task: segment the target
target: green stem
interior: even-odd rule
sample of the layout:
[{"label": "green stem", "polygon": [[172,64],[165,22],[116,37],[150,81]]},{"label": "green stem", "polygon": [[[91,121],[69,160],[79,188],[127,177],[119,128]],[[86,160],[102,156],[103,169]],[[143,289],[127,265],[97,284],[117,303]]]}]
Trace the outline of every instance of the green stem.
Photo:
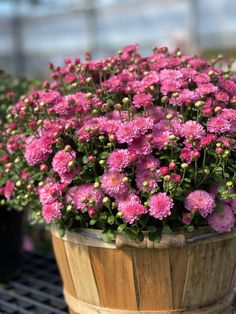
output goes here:
[{"label": "green stem", "polygon": [[197,160],[195,160],[195,164],[194,177],[194,185],[196,186],[197,185],[197,181],[198,167]]}]

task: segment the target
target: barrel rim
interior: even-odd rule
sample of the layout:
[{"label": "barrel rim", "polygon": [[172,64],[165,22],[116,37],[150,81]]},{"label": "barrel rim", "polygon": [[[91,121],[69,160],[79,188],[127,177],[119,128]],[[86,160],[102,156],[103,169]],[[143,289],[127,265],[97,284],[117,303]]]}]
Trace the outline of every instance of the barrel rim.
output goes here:
[{"label": "barrel rim", "polygon": [[197,232],[190,233],[180,232],[176,232],[166,233],[162,235],[162,239],[158,242],[148,240],[147,232],[144,232],[144,239],[142,242],[138,240],[131,240],[123,233],[116,232],[116,239],[111,243],[104,242],[102,235],[103,231],[99,229],[85,228],[81,228],[76,231],[72,231],[66,230],[62,238],[59,233],[59,229],[55,224],[51,228],[51,233],[55,236],[65,241],[76,243],[80,245],[87,246],[104,248],[113,249],[118,249],[127,247],[136,248],[159,249],[178,248],[182,248],[189,245],[194,245],[202,243],[207,243],[221,241],[229,239],[236,237],[236,227],[230,232],[222,233],[218,233],[214,231],[209,227],[200,227]]}]

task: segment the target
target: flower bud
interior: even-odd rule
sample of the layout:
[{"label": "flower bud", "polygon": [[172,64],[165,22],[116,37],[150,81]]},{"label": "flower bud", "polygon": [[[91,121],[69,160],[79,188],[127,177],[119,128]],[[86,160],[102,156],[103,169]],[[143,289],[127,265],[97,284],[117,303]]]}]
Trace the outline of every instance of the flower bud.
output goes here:
[{"label": "flower bud", "polygon": [[162,176],[166,175],[167,173],[168,175],[169,169],[167,166],[162,166],[164,167],[160,167],[160,169],[159,169]]},{"label": "flower bud", "polygon": [[72,161],[68,162],[67,167],[70,169],[74,168],[75,164],[75,160],[70,160]]},{"label": "flower bud", "polygon": [[195,160],[199,159],[200,156],[200,152],[196,151],[195,150],[192,154],[192,158]]},{"label": "flower bud", "polygon": [[146,181],[143,182],[143,187],[146,188],[149,186],[149,183]]},{"label": "flower bud", "polygon": [[19,179],[15,184],[16,186],[17,187],[21,187],[22,183]]},{"label": "flower bud", "polygon": [[176,168],[176,164],[174,162],[170,162],[168,166],[169,170],[174,170]]},{"label": "flower bud", "polygon": [[174,141],[172,140],[176,140],[176,136],[172,134],[172,135],[169,136],[169,140]]},{"label": "flower bud", "polygon": [[187,169],[188,168],[188,164],[186,163],[182,163],[181,165],[181,169]]},{"label": "flower bud", "polygon": [[223,149],[220,147],[216,147],[215,152],[220,155],[223,154]]},{"label": "flower bud", "polygon": [[233,182],[232,181],[228,181],[227,183],[226,181],[226,186],[228,187],[232,187],[233,186]]},{"label": "flower bud", "polygon": [[71,205],[67,205],[66,210],[68,212],[70,212],[73,208],[73,206]]},{"label": "flower bud", "polygon": [[47,171],[48,170],[48,166],[45,164],[41,164],[40,166],[40,170],[43,171]]},{"label": "flower bud", "polygon": [[88,212],[89,217],[91,218],[96,215],[96,211],[94,207],[89,207]]},{"label": "flower bud", "polygon": [[99,182],[95,182],[93,186],[95,189],[99,188],[100,184]]},{"label": "flower bud", "polygon": [[39,187],[43,187],[44,186],[44,182],[42,181],[41,180],[38,184]]},{"label": "flower bud", "polygon": [[98,137],[99,141],[101,141],[102,142],[105,138],[103,135],[101,135]]},{"label": "flower bud", "polygon": [[169,182],[171,180],[171,176],[169,175],[165,175],[163,178],[163,179],[165,182]]},{"label": "flower bud", "polygon": [[31,189],[32,191],[33,187],[30,183],[29,185],[27,185],[26,189],[30,191]]},{"label": "flower bud", "polygon": [[110,142],[114,142],[115,140],[115,136],[112,134],[110,134],[109,137],[108,137]]},{"label": "flower bud", "polygon": [[71,152],[72,151],[72,147],[70,145],[66,145],[64,149],[65,152]]},{"label": "flower bud", "polygon": [[214,112],[217,113],[221,113],[222,112],[222,108],[220,106],[216,106],[214,109]]},{"label": "flower bud", "polygon": [[129,178],[125,176],[124,178],[123,176],[122,182],[124,183],[128,183],[129,182]]},{"label": "flower bud", "polygon": [[173,119],[173,115],[171,114],[167,114],[165,118],[167,119],[165,120],[171,121]]},{"label": "flower bud", "polygon": [[197,108],[199,108],[203,107],[205,103],[203,102],[205,101],[198,101],[194,104],[195,108],[199,109]]},{"label": "flower bud", "polygon": [[119,211],[118,213],[117,211],[116,217],[119,218],[120,218],[124,215],[123,212]]},{"label": "flower bud", "polygon": [[130,101],[128,97],[124,97],[122,100],[122,102],[124,105],[128,105]]},{"label": "flower bud", "polygon": [[105,161],[104,160],[100,160],[99,163],[101,166],[105,165]]}]

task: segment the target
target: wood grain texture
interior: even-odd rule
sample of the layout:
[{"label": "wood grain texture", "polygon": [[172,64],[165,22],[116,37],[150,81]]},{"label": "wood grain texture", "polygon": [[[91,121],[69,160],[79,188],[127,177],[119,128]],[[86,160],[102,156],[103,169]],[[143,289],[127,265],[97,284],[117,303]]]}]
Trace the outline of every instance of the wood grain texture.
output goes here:
[{"label": "wood grain texture", "polygon": [[93,272],[90,261],[90,255],[89,257],[88,247],[84,246],[80,246],[76,244],[65,241],[64,243],[72,278],[74,284],[77,297],[79,300],[95,305],[100,305],[100,300]]},{"label": "wood grain texture", "polygon": [[136,295],[135,290],[133,270],[132,257],[132,253],[130,249],[117,250],[113,250],[100,248],[94,248],[90,247],[89,250],[91,261],[95,276],[96,280],[102,307],[114,308],[118,309],[137,310]]},{"label": "wood grain texture", "polygon": [[182,299],[185,282],[186,275],[188,266],[188,251],[186,246],[185,248],[179,249],[169,249],[170,264],[171,280],[172,290],[173,304],[173,308],[181,308],[182,306]]},{"label": "wood grain texture", "polygon": [[159,310],[173,309],[171,279],[169,257],[169,251],[164,249],[160,250],[152,249],[145,249],[141,250],[136,250],[135,254],[136,256],[135,264],[135,268],[137,273],[139,293],[140,299],[140,311],[153,310]]},{"label": "wood grain texture", "polygon": [[63,280],[64,288],[74,297],[76,297],[75,287],[74,286],[72,278],[68,261],[64,245],[64,243],[63,239],[56,237],[52,234],[52,240],[54,251],[54,252],[59,269],[61,276]]}]

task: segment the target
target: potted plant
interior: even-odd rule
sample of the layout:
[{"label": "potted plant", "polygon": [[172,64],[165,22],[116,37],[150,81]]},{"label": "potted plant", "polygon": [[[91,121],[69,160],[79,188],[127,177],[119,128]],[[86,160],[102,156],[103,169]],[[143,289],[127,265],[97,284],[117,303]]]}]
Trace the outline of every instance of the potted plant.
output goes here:
[{"label": "potted plant", "polygon": [[22,259],[22,247],[24,219],[24,209],[29,207],[30,201],[32,194],[30,191],[26,194],[22,186],[30,187],[30,172],[26,170],[27,164],[23,158],[23,154],[19,154],[23,148],[23,142],[18,130],[20,123],[15,123],[10,114],[11,107],[24,93],[29,92],[34,83],[25,79],[18,79],[1,72],[0,77],[0,107],[1,119],[0,132],[1,136],[0,145],[0,246],[1,250],[0,267],[0,282],[7,281],[20,271]]},{"label": "potted plant", "polygon": [[77,58],[73,61],[67,58],[62,68],[50,64],[52,81],[44,81],[44,89],[30,94],[24,104],[17,103],[10,113],[25,121],[26,144],[24,156],[30,168],[43,176],[38,185],[39,199],[42,207],[37,214],[52,226],[53,242],[56,256],[63,279],[65,298],[72,313],[215,313],[228,313],[233,296],[232,292],[235,276],[235,216],[236,208],[234,187],[236,179],[235,171],[236,77],[231,73],[230,64],[225,71],[214,65],[220,60],[210,63],[196,56],[182,55],[179,50],[170,54],[166,48],[155,48],[151,56],[143,57],[138,53],[136,45],[130,45],[113,56],[94,62],[86,53],[86,63]]}]

